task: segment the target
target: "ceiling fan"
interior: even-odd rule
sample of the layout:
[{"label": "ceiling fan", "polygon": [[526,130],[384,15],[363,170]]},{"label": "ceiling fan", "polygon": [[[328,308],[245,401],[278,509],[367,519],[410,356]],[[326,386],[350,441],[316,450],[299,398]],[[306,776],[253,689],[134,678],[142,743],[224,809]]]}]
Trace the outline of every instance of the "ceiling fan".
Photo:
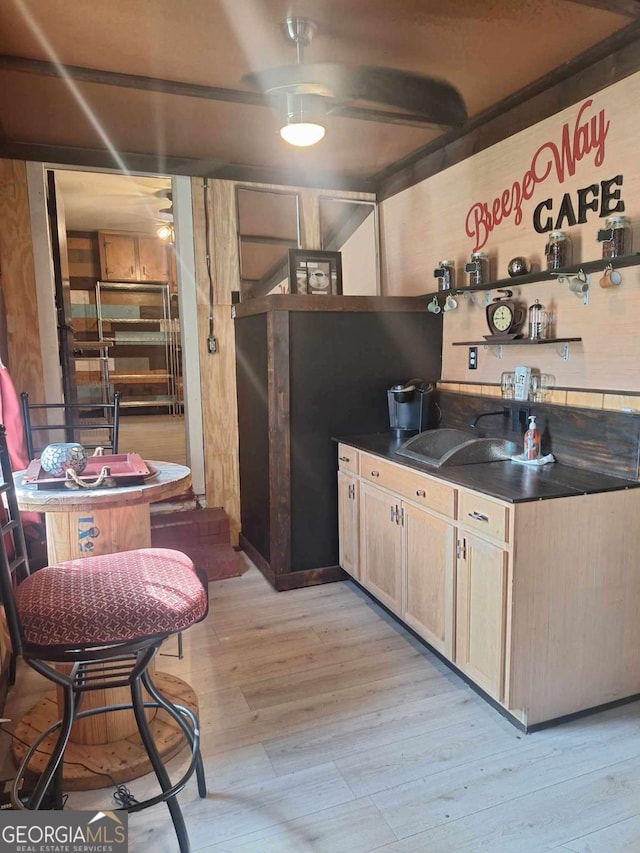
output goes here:
[{"label": "ceiling fan", "polygon": [[[334,63],[303,63],[303,48],[309,45],[317,31],[317,25],[310,18],[288,17],[282,22],[282,29],[289,43],[296,47],[297,63],[249,73],[242,78],[244,84],[268,96],[281,97],[285,108],[284,123],[280,134],[293,145],[312,145],[324,136],[324,119],[327,113],[355,118],[443,127],[460,126],[468,119],[464,102],[457,89],[445,81],[410,72],[375,66],[352,66]],[[362,102],[386,106],[388,110],[368,109],[361,106]]]}]

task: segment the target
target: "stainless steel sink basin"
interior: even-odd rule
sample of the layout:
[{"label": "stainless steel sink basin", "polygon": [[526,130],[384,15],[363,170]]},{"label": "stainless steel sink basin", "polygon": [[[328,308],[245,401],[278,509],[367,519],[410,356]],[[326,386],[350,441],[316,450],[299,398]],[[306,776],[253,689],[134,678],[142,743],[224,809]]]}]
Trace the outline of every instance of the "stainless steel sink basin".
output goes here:
[{"label": "stainless steel sink basin", "polygon": [[519,451],[515,443],[502,438],[478,437],[468,431],[455,429],[435,429],[420,433],[404,442],[396,452],[399,455],[436,467],[448,465],[474,464],[508,459]]}]

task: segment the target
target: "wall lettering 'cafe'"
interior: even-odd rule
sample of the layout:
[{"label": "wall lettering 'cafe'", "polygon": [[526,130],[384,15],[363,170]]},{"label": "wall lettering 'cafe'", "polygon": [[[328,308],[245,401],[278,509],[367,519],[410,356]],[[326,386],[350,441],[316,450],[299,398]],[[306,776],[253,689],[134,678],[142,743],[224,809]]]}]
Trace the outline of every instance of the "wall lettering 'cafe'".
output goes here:
[{"label": "wall lettering 'cafe'", "polygon": [[[542,144],[533,155],[528,168],[520,179],[515,181],[490,202],[475,202],[466,214],[465,228],[467,236],[474,240],[473,252],[480,250],[486,243],[494,229],[513,215],[515,225],[520,225],[523,217],[522,208],[523,202],[531,199],[537,187],[549,181],[563,184],[566,177],[575,175],[576,166],[582,159],[593,154],[593,166],[603,167],[606,151],[606,140],[610,125],[603,109],[596,113],[592,112],[593,100],[588,98],[581,106],[572,128],[568,122],[563,125],[559,141],[550,140]],[[617,175],[577,190],[574,196],[566,192],[557,205],[552,197],[541,201],[533,210],[532,225],[538,233],[586,222],[589,211],[603,217],[626,210],[621,195],[623,175]]]}]

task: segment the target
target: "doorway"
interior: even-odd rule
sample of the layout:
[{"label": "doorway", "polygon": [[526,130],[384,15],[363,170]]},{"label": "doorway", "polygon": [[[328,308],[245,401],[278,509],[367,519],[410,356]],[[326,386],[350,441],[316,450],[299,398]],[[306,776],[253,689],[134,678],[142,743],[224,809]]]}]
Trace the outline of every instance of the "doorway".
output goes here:
[{"label": "doorway", "polygon": [[[184,309],[193,310],[190,282],[184,282],[185,263],[177,264],[173,209],[175,183],[189,179],[83,171],[56,166],[46,170],[53,175],[59,231],[64,232],[66,243],[67,278],[63,320],[57,322],[70,330],[73,370],[66,370],[61,357],[62,388],[72,383],[71,395],[88,404],[112,397],[117,389],[121,396],[120,452],[135,451],[146,459],[158,459],[192,466],[196,493],[202,459],[197,444],[202,428],[199,405],[189,407],[184,390],[190,362],[182,349]],[[199,376],[192,376],[191,387],[199,386]],[[181,205],[187,212],[190,221],[190,205]],[[190,235],[191,222],[184,230]]]}]

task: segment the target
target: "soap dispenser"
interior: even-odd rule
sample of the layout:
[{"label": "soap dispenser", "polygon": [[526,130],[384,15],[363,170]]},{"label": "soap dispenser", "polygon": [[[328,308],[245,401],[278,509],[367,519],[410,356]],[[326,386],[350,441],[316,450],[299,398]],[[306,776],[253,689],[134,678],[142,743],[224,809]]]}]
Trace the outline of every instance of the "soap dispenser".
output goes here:
[{"label": "soap dispenser", "polygon": [[540,434],[536,426],[536,416],[529,416],[529,426],[524,435],[524,453],[523,453],[525,460],[536,460],[540,458]]}]

